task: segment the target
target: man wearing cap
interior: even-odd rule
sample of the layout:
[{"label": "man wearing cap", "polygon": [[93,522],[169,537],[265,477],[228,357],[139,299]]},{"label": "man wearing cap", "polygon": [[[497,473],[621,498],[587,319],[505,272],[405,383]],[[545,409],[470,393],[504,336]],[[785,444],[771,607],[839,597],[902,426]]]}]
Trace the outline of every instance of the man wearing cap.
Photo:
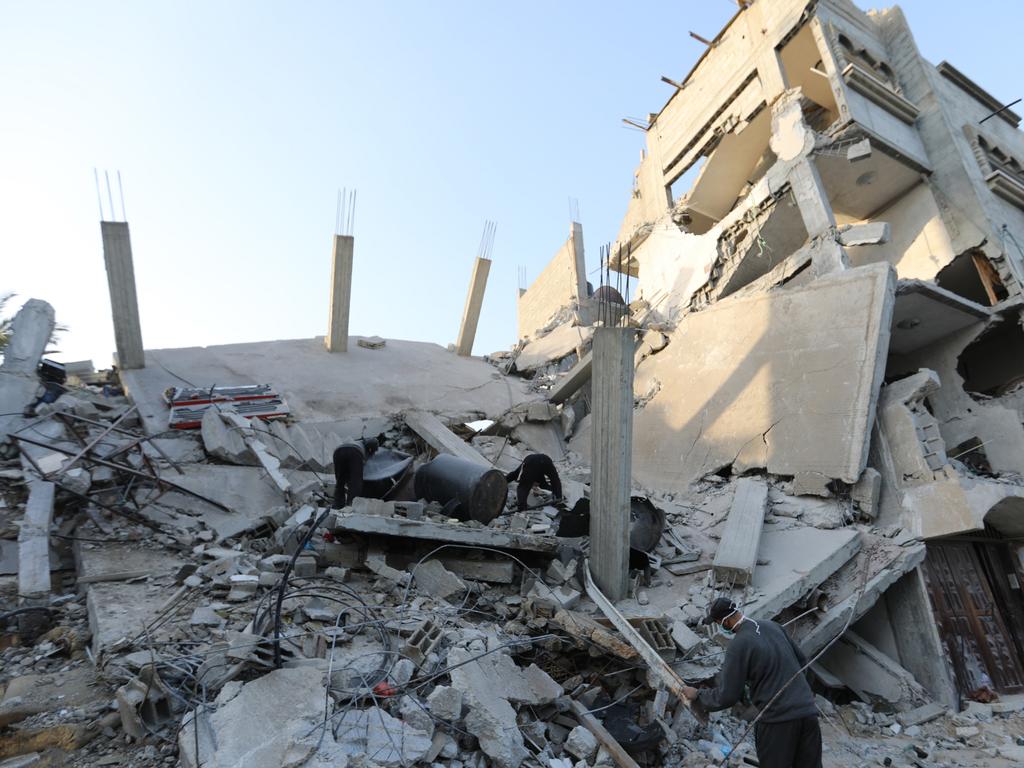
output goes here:
[{"label": "man wearing cap", "polygon": [[822,743],[814,696],[804,674],[800,672],[807,663],[804,655],[779,624],[768,620],[758,622],[743,615],[735,603],[726,598],[716,598],[702,624],[716,624],[732,638],[727,647],[716,688],[700,690],[686,686],[684,693],[688,699],[707,711],[724,710],[741,700],[745,684],[749,684],[751,701],[762,714],[755,727],[755,740],[759,763],[762,768],[822,768]]}]

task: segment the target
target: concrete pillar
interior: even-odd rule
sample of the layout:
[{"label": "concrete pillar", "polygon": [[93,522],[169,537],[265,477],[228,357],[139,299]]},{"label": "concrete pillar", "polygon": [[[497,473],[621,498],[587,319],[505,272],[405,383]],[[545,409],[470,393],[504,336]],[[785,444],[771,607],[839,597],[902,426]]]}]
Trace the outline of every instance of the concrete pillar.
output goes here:
[{"label": "concrete pillar", "polygon": [[461,356],[467,356],[471,355],[491,263],[489,259],[479,257],[475,260],[456,344],[456,353]]},{"label": "concrete pillar", "polygon": [[348,344],[349,322],[354,245],[354,237],[347,235],[335,235],[333,245],[329,324],[325,340],[326,349],[330,352],[346,352]]},{"label": "concrete pillar", "polygon": [[138,308],[129,230],[127,222],[101,221],[101,227],[104,255],[113,320],[117,353],[117,364],[120,369],[136,369],[145,367],[145,362]]},{"label": "concrete pillar", "polygon": [[635,330],[626,328],[601,327],[596,330],[593,341],[592,387],[592,433],[590,559],[592,575],[599,588],[613,602],[623,599],[627,595],[628,577],[632,438],[633,432],[633,384],[635,343]]},{"label": "concrete pillar", "polygon": [[574,286],[576,303],[587,299],[587,278],[582,226],[580,222],[573,221],[571,225],[570,240],[575,277]]}]

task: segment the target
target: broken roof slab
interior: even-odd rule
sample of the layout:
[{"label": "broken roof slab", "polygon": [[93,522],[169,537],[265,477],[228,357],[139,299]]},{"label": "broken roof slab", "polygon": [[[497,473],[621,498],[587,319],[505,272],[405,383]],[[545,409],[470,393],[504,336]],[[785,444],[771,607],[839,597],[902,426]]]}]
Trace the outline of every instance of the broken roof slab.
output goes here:
[{"label": "broken roof slab", "polygon": [[701,476],[732,464],[736,471],[759,467],[783,476],[809,471],[855,483],[865,465],[869,437],[888,347],[895,283],[889,264],[874,264],[818,280],[805,287],[774,291],[748,298],[727,300],[685,317],[673,333],[668,348],[644,361],[636,372],[636,393],[657,392],[634,416],[633,475],[642,486],[667,490],[682,490]]},{"label": "broken roof slab", "polygon": [[943,338],[974,324],[987,321],[991,314],[985,307],[963,298],[932,283],[915,280],[899,282],[897,290],[890,344],[890,354],[906,354],[925,347]]},{"label": "broken roof slab", "polygon": [[502,376],[494,367],[480,359],[456,356],[437,344],[389,339],[383,349],[366,349],[353,342],[345,354],[325,353],[322,337],[313,338],[146,351],[147,368],[120,372],[126,389],[137,404],[148,433],[156,434],[167,430],[168,410],[162,395],[167,388],[187,381],[200,385],[237,385],[271,383],[283,394],[295,418],[306,421],[332,421],[346,417],[389,414],[412,408],[439,412],[496,415],[521,402],[532,399],[523,381]]}]

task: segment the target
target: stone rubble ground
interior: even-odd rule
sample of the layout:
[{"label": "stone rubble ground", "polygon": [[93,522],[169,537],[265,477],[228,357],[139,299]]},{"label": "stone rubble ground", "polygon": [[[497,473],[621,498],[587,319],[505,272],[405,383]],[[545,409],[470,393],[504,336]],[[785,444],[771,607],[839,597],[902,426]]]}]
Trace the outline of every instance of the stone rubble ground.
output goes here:
[{"label": "stone rubble ground", "polygon": [[[7,617],[2,642],[0,768],[13,765],[124,766],[431,765],[435,768],[614,765],[613,756],[572,713],[573,699],[593,711],[622,742],[642,745],[634,755],[642,764],[706,765],[717,740],[737,738],[744,725],[730,714],[712,717],[711,729],[701,729],[676,702],[657,703],[645,671],[626,646],[579,630],[603,618],[586,597],[577,572],[586,540],[562,539],[554,556],[515,552],[515,578],[506,583],[475,580],[465,562],[422,558],[418,551],[384,552],[372,571],[366,545],[345,534],[343,520],[368,513],[395,520],[407,515],[488,535],[552,526],[553,507],[504,516],[489,526],[448,520],[434,503],[422,509],[364,501],[328,516],[288,580],[282,603],[282,670],[273,664],[273,609],[284,567],[309,521],[327,509],[325,488],[316,488],[282,510],[260,510],[242,532],[223,539],[201,519],[202,500],[190,499],[195,517],[166,509],[157,516],[115,500],[125,492],[119,474],[91,465],[88,497],[112,505],[88,509],[75,494],[58,490],[54,522],[54,589],[44,610]],[[827,765],[985,765],[1012,765],[1024,752],[1024,719],[1013,704],[973,705],[966,712],[903,728],[898,716],[858,701],[838,707],[821,698]],[[692,682],[711,679],[721,654],[696,622],[715,590],[708,569],[676,577],[665,566],[638,586],[654,616],[667,601],[675,607],[665,615],[678,624],[677,668]],[[658,554],[689,566],[710,561],[733,483],[713,477],[691,496],[656,496],[668,519]],[[83,386],[40,412],[38,422],[58,422],[46,411],[75,410],[108,425],[130,405],[126,398]],[[2,467],[3,537],[16,536],[30,473],[9,446]],[[771,486],[779,503],[768,518],[791,526],[803,500],[787,496],[784,484]],[[194,456],[194,437],[166,435],[166,453]],[[584,464],[560,461],[567,486],[587,480]],[[3,610],[16,610],[16,584],[5,579]],[[409,447],[409,433],[394,425],[384,442]],[[175,470],[157,456],[150,465],[173,482]],[[137,438],[144,436],[130,416],[119,423]],[[77,436],[87,442],[105,428],[91,425]],[[139,482],[134,499],[150,498],[154,490]],[[432,641],[416,644],[423,628],[435,628]],[[131,614],[116,613],[120,603],[136,603]],[[67,426],[52,442],[74,439]],[[47,616],[41,626],[21,618]],[[205,464],[182,464],[185,473]]]}]

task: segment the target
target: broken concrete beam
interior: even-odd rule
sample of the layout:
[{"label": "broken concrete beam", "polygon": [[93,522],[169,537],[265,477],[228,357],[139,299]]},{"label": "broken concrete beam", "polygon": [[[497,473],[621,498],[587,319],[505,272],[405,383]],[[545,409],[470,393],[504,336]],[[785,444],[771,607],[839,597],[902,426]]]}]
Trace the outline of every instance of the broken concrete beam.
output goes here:
[{"label": "broken concrete beam", "polygon": [[378,706],[363,710],[349,709],[338,721],[334,728],[335,737],[340,753],[351,758],[358,756],[372,757],[374,763],[388,768],[413,765],[422,759],[431,747],[431,735],[407,723],[392,716]]},{"label": "broken concrete beam", "polygon": [[29,481],[30,488],[28,500],[18,536],[18,595],[23,599],[33,600],[43,598],[49,594],[51,586],[49,551],[49,532],[53,511],[55,488],[55,483],[38,480]]},{"label": "broken concrete beam", "polygon": [[548,398],[552,403],[560,404],[566,401],[591,379],[593,355],[590,350],[565,374],[559,380],[549,393]]},{"label": "broken concrete beam", "polygon": [[456,353],[461,356],[471,356],[481,310],[488,276],[491,263],[490,258],[476,257],[474,264],[456,344]]},{"label": "broken concrete beam", "polygon": [[465,579],[503,584],[511,584],[514,578],[515,568],[514,562],[508,559],[496,560],[482,560],[456,556],[442,555],[437,558],[448,570]]},{"label": "broken concrete beam", "polygon": [[201,435],[206,452],[211,456],[221,461],[232,464],[253,466],[258,463],[256,457],[244,439],[239,429],[227,420],[223,418],[220,411],[211,407],[204,412],[201,424]]},{"label": "broken concrete beam", "polygon": [[571,700],[571,710],[579,720],[597,739],[612,757],[620,768],[639,768],[639,766],[597,718],[579,701]]},{"label": "broken concrete beam", "polygon": [[11,323],[8,342],[4,349],[4,358],[0,368],[0,373],[28,375],[35,378],[38,365],[53,332],[55,322],[53,307],[46,302],[38,299],[29,299],[18,312]]},{"label": "broken concrete beam", "polygon": [[823,530],[811,527],[790,528],[766,525],[761,537],[759,557],[763,563],[755,568],[752,585],[759,595],[743,608],[745,614],[757,619],[770,619],[818,586],[852,558],[861,549],[861,541],[857,531],[852,529]]},{"label": "broken concrete beam", "polygon": [[437,523],[425,520],[413,520],[397,517],[388,518],[364,515],[346,514],[339,517],[337,530],[359,533],[419,539],[449,543],[485,546],[499,549],[522,550],[554,555],[557,551],[559,544],[557,538],[480,528],[472,528],[459,524]]},{"label": "broken concrete beam", "polygon": [[909,671],[851,630],[847,630],[837,643],[831,646],[820,659],[821,665],[837,677],[862,700],[871,704],[882,702],[900,711],[912,709],[916,702],[927,701],[931,698]]},{"label": "broken concrete beam", "polygon": [[846,246],[876,245],[888,243],[891,237],[890,226],[888,222],[871,222],[862,224],[846,225],[840,228],[838,234],[839,244]]},{"label": "broken concrete beam", "polygon": [[481,454],[451,431],[434,415],[423,411],[406,412],[405,418],[406,424],[436,450],[442,453],[447,453],[484,466],[492,466]]},{"label": "broken concrete beam", "polygon": [[0,367],[0,442],[5,441],[8,435],[20,421],[25,410],[34,400],[40,384],[36,371],[41,357],[52,334],[54,326],[54,310],[48,303],[37,299],[29,299],[12,320],[8,344],[4,350],[4,359]]},{"label": "broken concrete beam", "polygon": [[761,478],[740,478],[736,485],[734,497],[713,563],[714,576],[722,582],[738,585],[750,584],[757,561],[758,550],[768,497],[767,483]]},{"label": "broken concrete beam", "polygon": [[898,722],[905,728],[923,724],[931,721],[943,716],[947,710],[945,706],[937,702],[932,702],[916,708],[899,713],[896,717]]}]

